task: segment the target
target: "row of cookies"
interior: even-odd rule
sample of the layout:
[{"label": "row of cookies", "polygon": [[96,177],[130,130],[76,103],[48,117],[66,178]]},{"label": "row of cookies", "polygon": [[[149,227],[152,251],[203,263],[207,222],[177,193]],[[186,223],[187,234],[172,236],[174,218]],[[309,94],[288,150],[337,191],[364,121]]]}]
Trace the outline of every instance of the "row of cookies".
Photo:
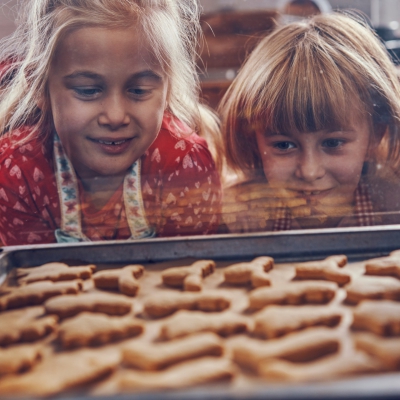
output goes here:
[{"label": "row of cookies", "polygon": [[[258,336],[266,338],[273,338],[288,335],[282,338],[272,339],[265,343],[275,351],[267,350],[261,361],[256,361],[253,367],[261,375],[271,376],[284,365],[283,371],[291,371],[292,380],[300,370],[299,364],[294,364],[289,350],[289,357],[284,345],[282,354],[277,351],[282,345],[280,340],[284,340],[298,352],[308,355],[305,359],[296,359],[297,363],[301,361],[310,370],[315,367],[310,358],[310,354],[315,354],[298,338],[305,334],[310,335],[311,344],[317,343],[322,328],[309,329],[303,332],[295,333],[291,332],[315,325],[325,325],[329,327],[337,327],[342,317],[339,313],[326,313],[318,318],[314,318],[315,310],[308,310],[302,306],[292,311],[295,315],[301,310],[305,317],[298,319],[297,327],[272,328],[270,323],[265,329],[265,321],[273,321],[273,308],[270,304],[328,303],[335,295],[337,291],[337,284],[330,282],[287,282],[285,286],[291,289],[267,287],[251,291],[248,297],[252,309],[261,309],[260,313],[266,313],[266,317],[262,318],[261,314],[246,315],[229,311],[232,298],[223,294],[217,287],[214,291],[202,290],[202,279],[215,272],[215,263],[205,260],[186,267],[178,267],[164,271],[160,275],[165,285],[186,289],[198,293],[165,292],[146,296],[143,307],[144,313],[147,317],[156,318],[162,318],[181,310],[160,324],[160,339],[171,340],[198,332],[209,331],[225,336],[242,332],[249,332],[249,334],[238,338],[248,344],[256,340],[256,349],[260,348],[260,341],[249,336]],[[28,282],[27,276],[40,272],[39,268],[53,270],[54,267],[44,266],[37,268],[17,271],[17,279],[23,285],[0,297],[0,301],[5,309],[19,307],[30,304],[37,304],[44,301],[43,319],[56,315],[63,320],[57,328],[58,342],[66,348],[104,343],[132,335],[139,335],[147,321],[134,319],[133,300],[127,297],[120,295],[95,292],[85,292],[77,294],[65,294],[57,297],[49,290],[43,296],[43,286],[41,298],[27,296],[22,302],[20,295],[18,302],[15,295],[35,286],[39,290],[39,285],[49,286],[68,283],[58,281],[60,276],[51,278],[47,275],[44,279],[50,279],[57,282],[45,281],[39,283],[37,277],[33,278]],[[225,283],[231,284],[251,284],[256,287],[270,285],[268,273],[273,267],[273,260],[268,257],[264,257],[255,260],[251,263],[240,263],[220,271],[224,276]],[[116,290],[123,292],[120,286],[121,281],[120,276],[130,270],[128,276],[136,286],[136,294],[139,286],[137,280],[144,269],[135,266],[131,266],[118,270],[100,271],[92,275],[97,287]],[[220,355],[227,353],[228,357],[219,357],[224,377],[232,377],[235,370],[231,360],[237,364],[246,367],[246,363],[241,362],[240,349],[241,344],[224,339],[224,349]],[[161,375],[157,374],[157,381],[161,382],[165,379],[162,387],[180,387],[195,382],[190,379],[176,381],[176,386],[168,385],[166,381],[173,382],[174,371],[185,370],[184,366],[178,364],[163,371]],[[339,339],[329,340],[315,347],[319,350],[314,358],[318,359],[324,355],[337,353],[341,343]],[[311,263],[311,270],[327,269],[322,265],[329,264],[329,269],[337,270],[344,267],[343,257],[332,257],[322,262]],[[361,356],[357,353],[358,365],[346,364],[348,368],[357,371],[365,369],[370,370],[383,369],[382,365],[367,363],[365,353]],[[124,377],[139,373],[118,368],[118,390],[122,390],[129,385]],[[77,285],[76,293],[84,287],[84,276],[73,276],[80,279],[69,282]],[[103,316],[102,313],[114,315],[127,315],[123,317],[111,317],[119,321],[115,327],[110,321],[110,317]],[[332,372],[333,365],[339,365],[340,354],[329,363]],[[186,353],[182,350],[178,350],[182,339],[175,343],[175,354]],[[295,320],[293,316],[286,318],[277,318],[278,322]],[[276,311],[281,316],[284,309],[291,311],[288,305]],[[28,337],[26,333],[22,333],[21,337],[13,342],[22,341]],[[215,361],[197,360],[207,364],[218,365]],[[82,335],[82,328],[87,324],[87,336]],[[138,382],[146,382],[146,378],[139,374]],[[191,370],[196,371],[198,364],[192,360],[193,366]],[[254,299],[259,299],[262,290],[262,302],[257,304]],[[47,327],[43,332],[51,332],[52,328]],[[307,265],[295,265],[296,270]],[[0,317],[16,311],[6,311]],[[327,357],[317,362],[327,363]],[[152,342],[149,348],[156,347],[156,343]],[[213,380],[219,373],[207,378]],[[139,341],[139,346],[145,348],[144,343]],[[271,367],[271,360],[275,361],[274,368]],[[387,291],[383,290],[383,297],[387,296]],[[330,334],[335,330],[326,328]],[[154,377],[148,376],[150,384]],[[162,368],[164,368],[165,361],[161,361]],[[314,279],[322,279],[320,274]],[[396,259],[396,253],[390,257]],[[72,353],[60,353],[65,356]],[[322,278],[329,280],[329,275]],[[34,371],[41,371],[35,366]],[[48,365],[42,361],[41,366]],[[93,272],[95,267],[88,268]],[[189,352],[191,358],[196,357]],[[46,359],[50,362],[54,357]],[[101,275],[103,284],[96,283],[101,281]],[[125,359],[124,364],[130,364]],[[135,378],[129,378],[134,383]],[[98,326],[99,333],[95,334]],[[114,365],[121,365],[120,361]],[[313,279],[308,275],[307,279]],[[100,349],[96,349],[100,355]],[[357,282],[358,277],[352,284]],[[22,378],[18,377],[15,382]],[[7,379],[9,383],[13,380]],[[334,267],[332,261],[336,263]],[[216,357],[216,353],[211,356]],[[384,263],[388,264],[387,259]],[[278,359],[280,363],[276,364]],[[27,376],[32,374],[23,374]]]}]

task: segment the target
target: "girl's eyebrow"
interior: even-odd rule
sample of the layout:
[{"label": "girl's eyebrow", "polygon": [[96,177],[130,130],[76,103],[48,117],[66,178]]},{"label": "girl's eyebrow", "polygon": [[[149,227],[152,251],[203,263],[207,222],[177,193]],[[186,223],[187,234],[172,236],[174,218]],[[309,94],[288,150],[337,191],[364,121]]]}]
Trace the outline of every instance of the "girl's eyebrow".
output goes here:
[{"label": "girl's eyebrow", "polygon": [[[156,73],[152,70],[145,70],[132,74],[129,79],[129,80],[133,80],[137,79],[148,78],[158,82],[162,82],[162,77],[158,74]],[[63,78],[68,80],[82,77],[91,79],[95,80],[99,80],[103,78],[103,76],[94,72],[90,71],[76,71],[66,76]]]}]

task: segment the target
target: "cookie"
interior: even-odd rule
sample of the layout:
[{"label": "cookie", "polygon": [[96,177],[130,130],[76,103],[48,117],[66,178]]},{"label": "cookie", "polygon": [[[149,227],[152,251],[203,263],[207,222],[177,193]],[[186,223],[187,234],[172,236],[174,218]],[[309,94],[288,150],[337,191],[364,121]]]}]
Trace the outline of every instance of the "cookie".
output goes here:
[{"label": "cookie", "polygon": [[82,349],[74,351],[55,354],[54,356],[46,358],[31,370],[21,375],[12,375],[0,380],[0,395],[15,395],[44,396],[48,396],[56,394],[64,390],[70,389],[96,380],[109,374],[116,369],[120,363],[121,357],[119,349]]},{"label": "cookie", "polygon": [[300,332],[292,333],[280,338],[264,341],[247,337],[239,337],[232,340],[231,345],[234,361],[255,371],[258,370],[260,362],[272,358],[278,358],[293,362],[308,362],[329,354],[337,352],[340,346],[339,334],[334,330],[327,328],[320,327],[316,328],[310,328]]},{"label": "cookie", "polygon": [[16,274],[19,284],[24,284],[47,280],[54,281],[59,281],[81,279],[87,279],[91,278],[92,274],[95,270],[96,266],[92,264],[85,266],[75,266],[71,267],[66,264],[57,262],[48,263],[41,266],[29,268],[19,268],[16,270]]},{"label": "cookie", "polygon": [[143,332],[144,327],[142,322],[136,320],[130,316],[124,317],[113,317],[102,314],[96,314],[83,312],[75,317],[66,320],[61,323],[58,332],[58,339],[63,348],[72,348],[86,346],[95,346],[138,335]]},{"label": "cookie", "polygon": [[365,271],[366,275],[371,275],[392,276],[400,278],[400,253],[398,250],[391,253],[388,257],[384,257],[367,260],[365,264]]},{"label": "cookie", "polygon": [[245,332],[248,328],[248,323],[247,319],[239,315],[230,312],[216,313],[207,313],[192,311],[179,311],[161,325],[160,334],[161,338],[166,339],[172,339],[199,332],[212,332],[222,336],[229,336],[233,334]]},{"label": "cookie", "polygon": [[142,265],[128,265],[123,268],[119,269],[112,269],[100,271],[94,274],[93,278],[95,286],[99,289],[112,290],[118,290],[122,293],[129,296],[135,296],[139,289],[139,282],[136,280],[143,274],[144,268]]},{"label": "cookie", "polygon": [[364,276],[358,278],[348,285],[344,287],[346,291],[346,303],[353,304],[358,304],[360,301],[368,299],[372,300],[377,299],[396,300],[400,300],[400,282],[398,279],[390,277],[375,277]]},{"label": "cookie", "polygon": [[232,265],[224,269],[224,274],[225,282],[231,284],[247,284],[251,283],[253,287],[268,286],[270,285],[270,280],[267,272],[271,270],[274,266],[274,262],[273,258],[269,257],[259,257],[250,262],[245,262]]},{"label": "cookie", "polygon": [[319,261],[314,261],[295,264],[295,279],[324,279],[338,283],[339,285],[343,285],[349,283],[351,279],[350,273],[342,269],[347,263],[347,257],[344,255],[335,255]]},{"label": "cookie", "polygon": [[0,348],[0,375],[18,373],[29,369],[39,362],[42,356],[41,347],[37,345],[27,344],[21,344],[3,349]]},{"label": "cookie", "polygon": [[367,330],[382,336],[400,336],[400,303],[387,300],[364,300],[353,310],[353,321],[352,328],[363,330]]},{"label": "cookie", "polygon": [[121,371],[121,374],[117,377],[118,381],[118,388],[123,391],[142,390],[180,389],[195,386],[208,384],[213,382],[230,380],[236,375],[236,368],[230,360],[225,358],[211,357],[203,357],[201,358],[183,362],[161,371],[155,372],[129,371]]},{"label": "cookie", "polygon": [[376,372],[380,370],[382,366],[380,362],[369,356],[363,352],[359,351],[349,356],[337,355],[327,356],[317,360],[305,363],[295,363],[283,360],[274,359],[270,359],[260,363],[258,370],[258,374],[263,377],[268,379],[295,382],[304,382],[329,380],[340,377],[347,377],[355,374]]},{"label": "cookie", "polygon": [[257,310],[271,304],[282,305],[288,304],[291,305],[312,303],[319,304],[324,304],[330,302],[335,296],[337,288],[337,284],[333,282],[319,281],[312,281],[308,282],[290,282],[281,287],[265,287],[256,289],[251,292],[249,296],[249,308],[252,309]]},{"label": "cookie", "polygon": [[212,333],[199,333],[201,334],[192,335],[182,339],[167,342],[155,343],[147,343],[134,340],[122,346],[123,360],[124,364],[138,369],[152,371],[159,370],[180,362],[206,356],[221,356],[223,353],[223,346],[219,337]]},{"label": "cookie", "polygon": [[58,296],[64,294],[77,294],[82,288],[82,280],[76,280],[74,281],[59,282],[45,281],[41,281],[15,288],[9,293],[1,297],[0,298],[0,310],[4,310],[23,307],[31,305],[36,305],[41,304],[51,297]]},{"label": "cookie", "polygon": [[222,311],[226,309],[230,306],[230,299],[222,293],[215,292],[199,293],[176,293],[167,292],[151,296],[146,299],[144,305],[144,310],[149,317],[158,318],[168,316],[179,310],[197,310],[210,312],[215,311]]},{"label": "cookie", "polygon": [[37,340],[56,330],[58,318],[55,316],[45,316],[45,309],[41,306],[36,306],[22,309],[7,311],[0,314],[0,346],[8,345],[19,342],[29,342]]},{"label": "cookie", "polygon": [[336,309],[317,306],[269,306],[255,315],[254,322],[255,320],[254,334],[266,339],[270,339],[285,335],[291,332],[302,330],[309,327],[323,325],[321,326],[333,327],[338,325],[341,321],[343,312]]},{"label": "cookie", "polygon": [[171,287],[182,288],[187,291],[200,291],[202,288],[202,279],[207,276],[213,273],[215,269],[215,262],[211,260],[200,260],[195,262],[189,266],[177,267],[169,268],[162,272],[162,280],[164,284]]},{"label": "cookie", "polygon": [[354,340],[356,348],[365,352],[370,355],[375,357],[389,370],[400,370],[400,337],[383,338],[371,333],[363,332],[354,335]]},{"label": "cookie", "polygon": [[73,316],[83,311],[103,313],[110,315],[123,315],[129,313],[133,307],[133,303],[130,299],[123,295],[100,292],[92,292],[88,293],[83,293],[76,295],[68,295],[60,296],[47,300],[44,305],[47,313],[50,314],[55,314],[61,319]]}]

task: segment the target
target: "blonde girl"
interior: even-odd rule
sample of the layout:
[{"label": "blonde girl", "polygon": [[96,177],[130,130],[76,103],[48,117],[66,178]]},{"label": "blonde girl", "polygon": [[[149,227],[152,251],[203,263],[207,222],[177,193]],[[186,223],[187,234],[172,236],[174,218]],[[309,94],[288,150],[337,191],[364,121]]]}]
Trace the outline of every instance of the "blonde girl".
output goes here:
[{"label": "blonde girl", "polygon": [[18,29],[13,35],[1,43],[0,130],[3,135],[0,141],[0,237],[5,245],[120,239],[209,233],[216,229],[219,198],[219,178],[205,140],[195,134],[206,132],[213,119],[203,108],[200,112],[195,64],[197,39],[199,34],[199,9],[196,0],[28,0],[22,11]]},{"label": "blonde girl", "polygon": [[251,201],[237,217],[228,216],[233,231],[267,230],[353,226],[395,223],[399,222],[400,196],[398,174],[400,144],[399,137],[400,115],[400,87],[395,68],[377,37],[364,21],[355,16],[334,13],[283,26],[261,41],[249,57],[221,103],[225,152],[228,165],[244,177],[244,182],[236,186],[240,199]]}]

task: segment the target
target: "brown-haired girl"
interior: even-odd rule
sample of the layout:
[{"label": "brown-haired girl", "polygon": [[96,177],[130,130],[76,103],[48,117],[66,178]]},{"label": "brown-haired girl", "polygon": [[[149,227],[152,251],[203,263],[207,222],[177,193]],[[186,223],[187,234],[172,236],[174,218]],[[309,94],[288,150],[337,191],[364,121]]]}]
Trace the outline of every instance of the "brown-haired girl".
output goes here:
[{"label": "brown-haired girl", "polygon": [[251,54],[221,103],[225,150],[228,166],[244,175],[244,182],[235,187],[237,199],[248,200],[249,204],[233,217],[229,214],[226,219],[232,231],[276,230],[347,226],[361,226],[399,222],[400,196],[398,173],[400,144],[399,138],[400,118],[400,87],[395,68],[383,46],[365,22],[354,16],[332,13],[283,26],[261,41]]}]

